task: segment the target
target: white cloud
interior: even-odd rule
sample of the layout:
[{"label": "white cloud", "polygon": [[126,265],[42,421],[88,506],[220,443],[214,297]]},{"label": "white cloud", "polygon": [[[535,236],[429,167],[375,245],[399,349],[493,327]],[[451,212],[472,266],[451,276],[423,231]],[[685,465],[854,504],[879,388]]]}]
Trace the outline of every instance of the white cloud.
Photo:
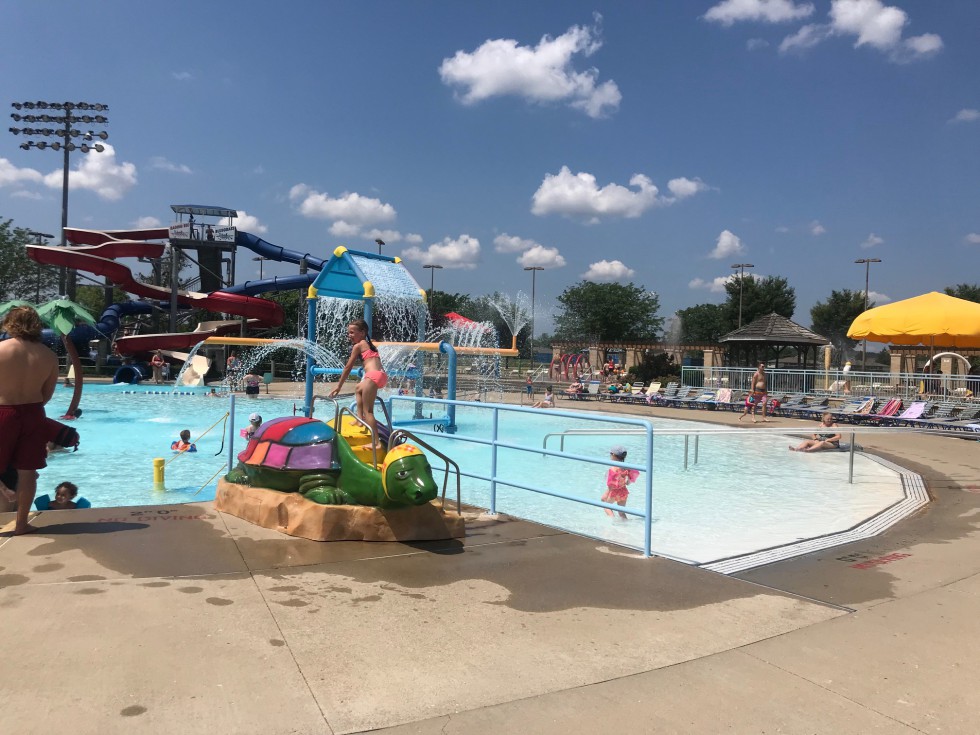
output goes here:
[{"label": "white cloud", "polygon": [[523,253],[517,260],[518,264],[524,267],[542,266],[548,268],[559,268],[566,265],[566,261],[557,248],[549,248],[539,244],[535,244]]},{"label": "white cloud", "polygon": [[808,24],[803,26],[795,33],[784,38],[780,44],[779,51],[783,53],[806,50],[820,43],[831,35],[831,26],[819,24]]},{"label": "white cloud", "polygon": [[403,235],[396,230],[374,228],[364,232],[360,233],[360,237],[373,241],[380,238],[384,243],[389,245],[403,241]]},{"label": "white cloud", "polygon": [[797,4],[792,0],[724,0],[708,10],[703,17],[707,21],[717,22],[725,26],[730,26],[739,21],[751,21],[773,23],[779,23],[803,19],[810,16],[814,11],[814,6],[810,3]]},{"label": "white cloud", "polygon": [[348,225],[362,227],[395,221],[397,214],[394,207],[375,198],[365,197],[353,192],[346,192],[337,198],[316,191],[304,184],[297,184],[291,188],[289,195],[290,200],[298,203],[298,209],[303,216],[310,218],[324,219],[342,221]]},{"label": "white cloud", "polygon": [[11,193],[10,196],[13,198],[17,198],[33,200],[39,200],[43,199],[43,195],[39,193],[25,190],[19,190]]},{"label": "white cloud", "polygon": [[630,186],[635,187],[634,191],[617,184],[609,184],[599,189],[595,176],[584,172],[572,174],[567,166],[563,166],[558,174],[547,174],[533,197],[532,212],[537,215],[559,214],[586,218],[596,222],[600,216],[635,218],[658,202],[658,189],[646,175],[636,174],[630,179]]},{"label": "white cloud", "polygon": [[162,223],[159,219],[153,216],[142,216],[137,219],[134,224],[137,229],[148,229],[161,227]]},{"label": "white cloud", "polygon": [[965,123],[974,122],[980,119],[980,110],[969,108],[965,108],[958,111],[955,116],[948,121],[950,123]]},{"label": "white cloud", "polygon": [[882,293],[877,292],[873,290],[868,290],[868,299],[869,303],[873,303],[879,306],[892,301],[892,298]]},{"label": "white cloud", "polygon": [[785,226],[777,226],[775,229],[776,232],[781,234],[785,234],[790,232],[789,228]]},{"label": "white cloud", "polygon": [[225,226],[233,225],[239,230],[249,232],[255,234],[264,234],[268,231],[268,227],[262,224],[257,217],[250,215],[245,210],[236,210],[237,216],[233,222],[230,218],[222,218],[219,222],[220,225]]},{"label": "white cloud", "polygon": [[194,173],[186,164],[177,164],[170,161],[164,157],[156,156],[150,159],[150,167],[154,169],[177,173],[188,174]]},{"label": "white cloud", "polygon": [[811,235],[815,236],[819,236],[826,233],[826,228],[817,220],[813,220],[808,226]]},{"label": "white cloud", "polygon": [[732,275],[716,277],[709,281],[699,278],[694,278],[689,282],[688,287],[692,289],[705,289],[713,293],[725,293],[725,284],[734,277],[734,273]]},{"label": "white cloud", "polygon": [[715,259],[722,259],[745,252],[746,248],[735,234],[726,229],[720,233],[717,239],[716,246],[708,257]]},{"label": "white cloud", "polygon": [[625,280],[633,277],[635,271],[624,265],[621,261],[617,260],[610,261],[602,260],[591,264],[586,272],[580,276],[582,279],[595,282],[613,282]]},{"label": "white cloud", "polygon": [[597,85],[598,72],[594,67],[582,72],[574,70],[572,63],[576,55],[589,57],[601,48],[597,14],[595,27],[574,26],[556,39],[545,35],[536,47],[522,46],[512,39],[487,40],[473,52],[457,51],[453,57],[443,59],[438,71],[443,83],[462,90],[461,99],[464,104],[474,104],[492,97],[509,95],[520,97],[534,103],[564,102],[595,119],[618,109],[622,96],[616,83],[610,80]]},{"label": "white cloud", "polygon": [[330,234],[340,238],[357,237],[361,236],[361,229],[359,226],[348,223],[342,220],[332,223],[329,229]]},{"label": "white cloud", "polygon": [[535,240],[522,238],[503,233],[494,239],[495,251],[501,253],[520,253],[539,245]]},{"label": "white cloud", "polygon": [[980,244],[980,233],[968,233],[965,238],[966,242],[972,244]]},{"label": "white cloud", "polygon": [[194,77],[192,73],[187,71],[182,71],[176,72],[170,72],[173,78],[178,81],[187,81],[193,79]]},{"label": "white cloud", "polygon": [[[83,154],[78,168],[69,173],[69,189],[80,189],[93,191],[102,199],[110,201],[118,201],[133,187],[137,184],[136,166],[128,162],[117,163],[113,146],[104,143],[104,152]],[[63,172],[59,169],[44,176],[44,183],[50,188],[61,188],[63,183]]]},{"label": "white cloud", "polygon": [[402,252],[402,258],[409,260],[435,263],[447,268],[453,268],[470,270],[475,268],[479,260],[481,247],[478,239],[471,237],[467,234],[462,234],[458,239],[444,238],[442,242],[431,244],[428,248],[410,247]]},{"label": "white cloud", "polygon": [[766,48],[770,45],[769,42],[764,39],[758,38],[751,38],[746,43],[746,48],[750,51],[760,50]]},{"label": "white cloud", "polygon": [[676,199],[684,199],[706,190],[709,188],[704,182],[697,178],[693,179],[689,179],[685,177],[681,177],[672,179],[668,182],[668,189]]},{"label": "white cloud", "polygon": [[405,236],[405,241],[409,243],[416,244],[423,242],[423,239],[421,235],[416,233],[410,233]]},{"label": "white cloud", "polygon": [[861,243],[860,247],[863,249],[869,249],[882,244],[885,242],[884,239],[878,236],[871,232],[868,237]]},{"label": "white cloud", "polygon": [[831,36],[856,36],[855,47],[867,45],[886,54],[894,62],[903,63],[925,58],[935,54],[943,48],[943,40],[936,34],[928,33],[917,36],[903,38],[904,30],[909,21],[908,13],[895,6],[887,6],[880,0],[832,0],[828,24],[808,24],[784,39],[780,45],[780,52],[800,51],[814,46]]},{"label": "white cloud", "polygon": [[36,183],[42,181],[43,177],[39,171],[29,168],[18,168],[6,158],[0,158],[0,187],[10,185],[17,185],[27,182]]}]

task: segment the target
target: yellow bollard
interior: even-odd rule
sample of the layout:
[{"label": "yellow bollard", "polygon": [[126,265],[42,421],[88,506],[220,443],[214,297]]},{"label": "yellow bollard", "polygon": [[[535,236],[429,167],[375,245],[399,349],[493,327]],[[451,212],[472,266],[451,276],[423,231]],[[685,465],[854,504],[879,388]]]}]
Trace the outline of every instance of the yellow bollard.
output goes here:
[{"label": "yellow bollard", "polygon": [[153,458],[153,489],[156,491],[165,491],[165,472],[164,470],[166,462],[163,458]]}]

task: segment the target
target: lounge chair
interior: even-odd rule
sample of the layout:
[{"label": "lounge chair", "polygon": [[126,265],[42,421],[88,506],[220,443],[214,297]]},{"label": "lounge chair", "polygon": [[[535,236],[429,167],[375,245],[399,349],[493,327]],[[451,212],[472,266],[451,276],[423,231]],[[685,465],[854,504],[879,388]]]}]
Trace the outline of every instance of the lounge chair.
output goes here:
[{"label": "lounge chair", "polygon": [[712,390],[695,389],[686,397],[677,401],[677,404],[687,408],[707,408],[709,403],[714,401],[717,392]]},{"label": "lounge chair", "polygon": [[657,395],[653,396],[653,402],[659,405],[664,405],[665,402],[673,398],[677,395],[679,388],[679,384],[676,382],[669,382],[663,392]]},{"label": "lounge chair", "polygon": [[903,411],[899,414],[881,420],[881,424],[889,426],[895,426],[912,425],[906,422],[918,420],[924,415],[931,405],[928,401],[914,401]]},{"label": "lounge chair", "polygon": [[715,396],[711,401],[707,401],[704,407],[716,410],[731,410],[733,402],[733,391],[729,388],[722,388],[717,391]]},{"label": "lounge chair", "polygon": [[888,419],[897,415],[902,410],[902,399],[896,398],[892,398],[883,405],[877,412],[863,415],[855,415],[854,417],[860,419],[861,423],[878,424],[884,419]]},{"label": "lounge chair", "polygon": [[836,421],[843,421],[849,423],[853,423],[861,417],[871,414],[874,410],[876,400],[874,396],[864,396],[846,401],[842,407],[836,411],[831,411]]},{"label": "lounge chair", "polygon": [[931,410],[925,413],[919,418],[907,420],[907,425],[923,428],[939,428],[952,419],[953,413],[957,406],[957,402],[946,400],[933,405]]}]

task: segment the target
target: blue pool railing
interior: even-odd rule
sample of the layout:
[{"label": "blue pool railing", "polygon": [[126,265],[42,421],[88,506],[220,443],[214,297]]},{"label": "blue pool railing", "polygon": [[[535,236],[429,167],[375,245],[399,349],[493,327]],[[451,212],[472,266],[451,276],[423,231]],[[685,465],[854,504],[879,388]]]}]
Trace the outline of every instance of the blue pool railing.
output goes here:
[{"label": "blue pool railing", "polygon": [[[584,421],[637,427],[645,437],[645,456],[643,462],[615,462],[606,457],[597,457],[514,444],[500,439],[500,414],[529,414],[541,417],[541,410],[507,405],[465,401],[457,401],[409,396],[390,396],[391,415],[394,416],[396,402],[405,402],[413,407],[420,403],[440,404],[449,407],[461,407],[491,412],[490,438],[475,437],[457,432],[450,437],[454,440],[491,447],[489,476],[463,468],[462,475],[487,482],[490,486],[489,512],[495,515],[497,511],[497,486],[502,485],[642,518],[644,522],[643,555],[651,557],[652,535],[653,428],[649,421],[625,416],[609,417],[562,411],[548,410],[546,415],[580,422]],[[510,477],[503,479],[498,471],[498,454],[501,449],[532,453],[541,456],[549,456],[605,466],[615,466],[641,471],[645,497],[642,511],[563,492],[554,488],[516,481]],[[421,436],[446,438],[446,434],[438,429],[424,430],[417,422],[413,422],[412,432]],[[402,422],[395,420],[396,427]]]}]

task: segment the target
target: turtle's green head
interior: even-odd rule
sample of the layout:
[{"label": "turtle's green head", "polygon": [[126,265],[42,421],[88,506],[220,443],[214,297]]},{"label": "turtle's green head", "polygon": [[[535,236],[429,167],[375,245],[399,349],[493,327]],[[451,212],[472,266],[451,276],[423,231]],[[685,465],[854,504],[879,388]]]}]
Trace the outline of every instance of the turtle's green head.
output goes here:
[{"label": "turtle's green head", "polygon": [[431,468],[425,455],[416,447],[406,444],[395,446],[387,453],[382,469],[382,483],[385,495],[392,503],[412,505],[423,505],[436,497],[438,489],[432,475]]}]

